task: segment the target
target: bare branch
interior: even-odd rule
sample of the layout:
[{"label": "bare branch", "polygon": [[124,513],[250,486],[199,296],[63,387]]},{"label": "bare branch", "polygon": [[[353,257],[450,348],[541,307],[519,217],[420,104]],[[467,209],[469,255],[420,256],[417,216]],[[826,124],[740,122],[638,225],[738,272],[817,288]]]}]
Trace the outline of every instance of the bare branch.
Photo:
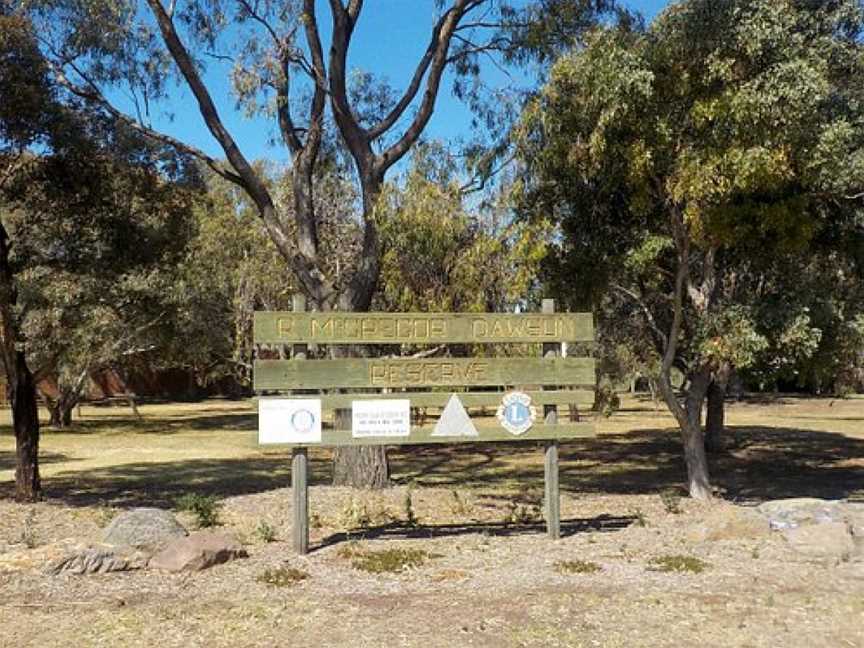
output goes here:
[{"label": "bare branch", "polygon": [[665,333],[661,330],[649,308],[639,294],[615,283],[612,287],[631,299],[640,309],[643,313],[651,329],[657,337],[661,344],[661,352],[664,352],[668,346],[668,339]]},{"label": "bare branch", "polygon": [[266,187],[258,177],[230,134],[224,126],[215,105],[194,64],[189,53],[179,38],[171,18],[166,12],[160,0],[147,0],[157,22],[167,47],[199,105],[199,110],[208,128],[225,153],[229,162],[237,173],[243,180],[245,189],[262,212],[266,208],[273,209],[273,202]]},{"label": "bare branch", "polygon": [[[329,61],[329,77],[330,94],[333,113],[345,141],[355,160],[362,165],[369,158],[371,151],[368,135],[358,123],[348,101],[346,77],[347,73],[347,52],[353,30],[362,1],[352,0],[347,10],[342,4],[341,0],[330,0],[333,28]],[[354,15],[349,13],[353,7]],[[313,4],[307,0],[307,4]]]},{"label": "bare branch", "polygon": [[398,120],[416,96],[425,75],[433,59],[438,43],[442,29],[449,13],[444,14],[435,26],[428,46],[416,69],[407,89],[399,101],[388,114],[381,121],[368,131],[369,140],[375,140],[389,130]]},{"label": "bare branch", "polygon": [[166,134],[149,127],[118,109],[105,98],[92,81],[75,64],[69,63],[70,67],[87,83],[88,88],[83,88],[71,81],[61,68],[48,58],[47,63],[58,83],[77,96],[92,102],[100,106],[114,118],[153,140],[169,146],[182,153],[187,154],[204,162],[214,173],[231,182],[245,188],[243,179],[228,169],[220,162],[202,151]]},{"label": "bare branch", "polygon": [[258,13],[252,5],[246,0],[237,0],[238,2],[253,20],[259,23],[269,34],[277,48],[281,49],[283,47],[283,43],[274,29],[266,19]]},{"label": "bare branch", "polygon": [[440,30],[438,41],[430,64],[422,100],[414,119],[399,140],[377,157],[376,166],[382,173],[405,155],[405,154],[416,141],[426,126],[433,113],[443,73],[448,63],[448,52],[454,31],[463,17],[473,9],[483,4],[487,0],[456,0],[452,6],[445,14]]}]

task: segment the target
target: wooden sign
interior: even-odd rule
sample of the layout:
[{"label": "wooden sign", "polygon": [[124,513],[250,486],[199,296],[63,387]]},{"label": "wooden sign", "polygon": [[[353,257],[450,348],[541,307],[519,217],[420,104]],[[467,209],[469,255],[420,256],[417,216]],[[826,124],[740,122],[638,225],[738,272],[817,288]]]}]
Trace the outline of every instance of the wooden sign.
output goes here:
[{"label": "wooden sign", "polygon": [[[549,537],[560,537],[560,499],[558,479],[558,440],[595,436],[595,424],[578,418],[577,407],[594,402],[595,360],[589,357],[560,357],[563,342],[594,342],[593,316],[589,313],[555,313],[554,300],[543,300],[542,313],[510,314],[488,313],[382,313],[304,312],[305,299],[298,295],[294,299],[294,312],[255,312],[254,343],[290,346],[293,360],[256,360],[254,367],[254,390],[318,392],[314,412],[305,400],[278,400],[262,407],[262,442],[293,446],[291,475],[294,518],[293,544],[297,553],[307,553],[309,541],[308,447],[324,447],[513,441],[544,441],[544,509]],[[442,358],[381,358],[307,359],[309,344],[393,344],[404,345],[503,344],[536,342],[541,357]],[[558,405],[569,407],[571,421],[559,422]],[[332,418],[321,416],[324,411],[334,412]]]},{"label": "wooden sign", "polygon": [[555,385],[592,385],[595,381],[594,358],[485,358],[481,359],[443,358],[439,359],[382,359],[296,360],[257,360],[254,366],[254,389],[260,390],[350,388],[397,388],[443,386],[480,386],[542,384]]},{"label": "wooden sign", "polygon": [[560,314],[497,314],[407,313],[401,314],[379,313],[330,313],[256,312],[254,318],[254,342],[259,343],[377,344],[503,343],[558,342],[581,342],[594,340],[593,317],[590,313]]}]

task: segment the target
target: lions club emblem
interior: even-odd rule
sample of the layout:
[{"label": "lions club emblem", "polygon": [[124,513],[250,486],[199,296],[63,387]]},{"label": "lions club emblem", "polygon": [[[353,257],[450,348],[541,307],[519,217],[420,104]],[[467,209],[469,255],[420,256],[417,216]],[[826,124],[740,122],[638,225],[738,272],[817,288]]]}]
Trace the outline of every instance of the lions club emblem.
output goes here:
[{"label": "lions club emblem", "polygon": [[497,409],[496,416],[503,427],[513,435],[521,435],[533,426],[537,417],[537,408],[531,404],[531,397],[521,392],[512,392],[505,395],[502,400],[502,404]]}]

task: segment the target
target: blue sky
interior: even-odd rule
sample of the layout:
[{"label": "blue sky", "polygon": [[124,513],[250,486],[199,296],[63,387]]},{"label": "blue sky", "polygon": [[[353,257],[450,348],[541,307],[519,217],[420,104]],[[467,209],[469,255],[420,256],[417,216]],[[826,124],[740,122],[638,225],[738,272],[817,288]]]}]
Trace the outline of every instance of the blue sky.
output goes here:
[{"label": "blue sky", "polygon": [[[428,41],[432,19],[431,2],[414,0],[368,0],[349,50],[349,69],[362,69],[384,78],[399,92],[404,88]],[[267,144],[274,126],[266,119],[246,119],[236,109],[224,73],[211,66],[206,79],[223,120],[246,156],[251,159],[286,160],[288,156],[283,146]],[[223,157],[223,153],[204,125],[194,100],[181,85],[172,93],[170,110],[173,114],[173,119],[153,114],[154,127],[176,136],[216,157]],[[425,133],[425,137],[450,141],[469,136],[471,115],[466,106],[452,96],[450,83],[443,83],[435,111]],[[630,0],[625,4],[650,18],[668,4],[670,0]],[[506,77],[489,66],[493,84],[507,82]],[[320,15],[324,24],[330,13],[322,7]],[[327,47],[328,33],[323,35]]]}]

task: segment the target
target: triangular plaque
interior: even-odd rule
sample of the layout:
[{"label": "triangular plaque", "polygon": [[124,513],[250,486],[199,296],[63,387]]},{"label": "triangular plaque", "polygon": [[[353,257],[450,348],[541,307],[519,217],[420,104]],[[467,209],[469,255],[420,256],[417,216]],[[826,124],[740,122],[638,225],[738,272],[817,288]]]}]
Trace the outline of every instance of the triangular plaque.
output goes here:
[{"label": "triangular plaque", "polygon": [[478,437],[478,432],[467,412],[456,394],[452,394],[437,423],[433,431],[431,436],[442,437]]}]

